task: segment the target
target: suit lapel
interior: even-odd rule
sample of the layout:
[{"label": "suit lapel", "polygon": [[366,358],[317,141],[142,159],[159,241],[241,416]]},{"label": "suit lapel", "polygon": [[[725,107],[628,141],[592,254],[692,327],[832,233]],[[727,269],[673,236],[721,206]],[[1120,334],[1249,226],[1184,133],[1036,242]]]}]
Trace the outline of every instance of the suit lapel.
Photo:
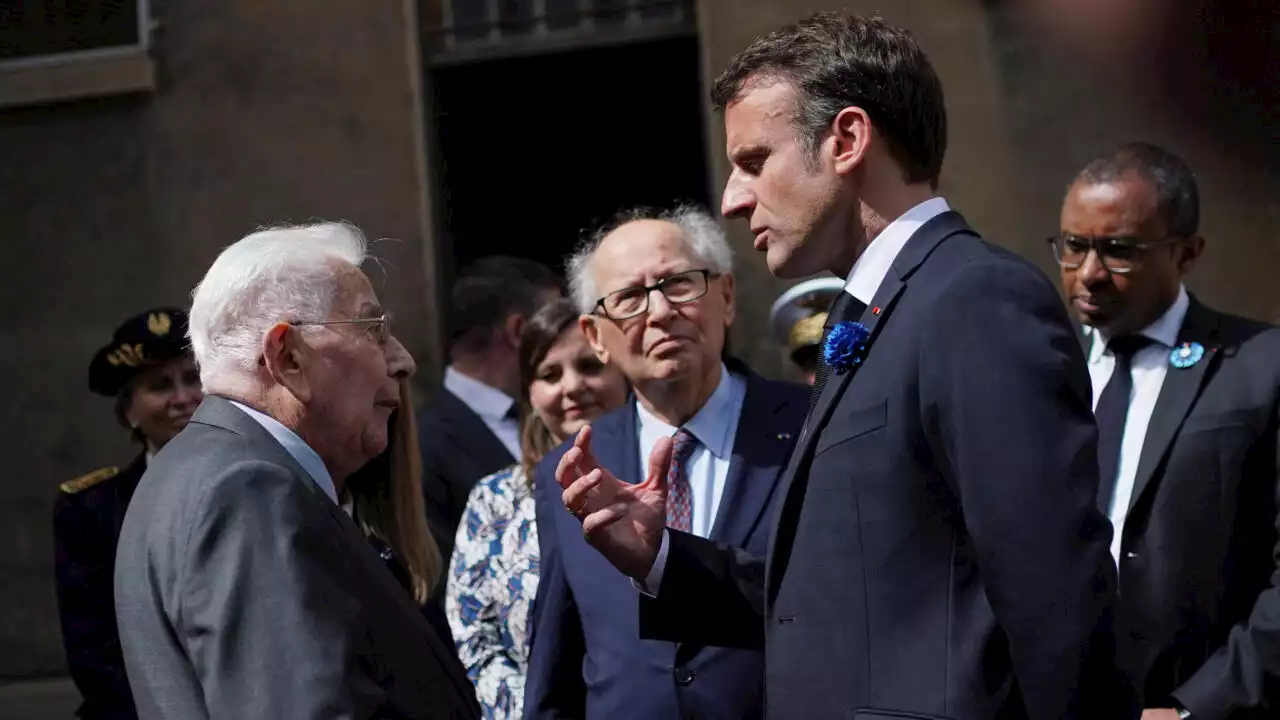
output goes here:
[{"label": "suit lapel", "polygon": [[734,441],[732,456],[723,494],[711,533],[711,539],[735,546],[745,545],[749,534],[759,521],[777,485],[776,480],[792,443],[788,429],[780,423],[779,411],[785,405],[770,392],[766,382],[753,374],[748,374],[745,397]]},{"label": "suit lapel", "polygon": [[495,457],[508,459],[502,465],[513,464],[515,460],[507,448],[478,414],[452,392],[442,388],[437,398],[449,420],[454,431],[452,434],[461,451],[476,460],[477,464],[488,466]]},{"label": "suit lapel", "polygon": [[[875,296],[859,318],[841,318],[840,321],[857,320],[869,330],[868,353],[874,353],[874,343],[880,330],[906,286],[907,280],[942,241],[957,233],[972,231],[962,217],[953,210],[937,216],[921,227],[908,241],[896,258],[877,290]],[[819,428],[823,426],[834,403],[841,397],[856,371],[856,367],[852,370],[839,373],[833,370],[813,411],[806,419],[799,442],[788,469],[787,477],[791,477],[801,462],[809,456]]]},{"label": "suit lapel", "polygon": [[[817,436],[831,411],[856,373],[856,369],[831,375],[812,413],[806,418],[802,432],[782,480],[782,499],[775,514],[774,527],[770,537],[767,570],[767,603],[774,597],[789,558],[791,542],[807,486],[808,466]],[[871,304],[867,306],[859,320],[869,330],[868,355],[875,353],[875,340],[906,288],[909,279],[939,245],[954,234],[974,234],[959,212],[949,211],[934,218],[917,230],[899,253],[879,287]]]},{"label": "suit lapel", "polygon": [[628,403],[617,411],[601,418],[593,424],[594,436],[592,442],[592,451],[603,466],[612,469],[618,479],[629,484],[637,484],[642,481],[647,470],[647,458],[640,458],[636,408],[637,399],[633,393]]},{"label": "suit lapel", "polygon": [[1168,367],[1142,446],[1129,506],[1130,510],[1135,506],[1167,453],[1178,431],[1198,396],[1211,369],[1215,367],[1221,356],[1221,346],[1218,340],[1218,316],[1192,297],[1178,339],[1178,344],[1196,342],[1204,346],[1204,355],[1200,361],[1187,368]]}]

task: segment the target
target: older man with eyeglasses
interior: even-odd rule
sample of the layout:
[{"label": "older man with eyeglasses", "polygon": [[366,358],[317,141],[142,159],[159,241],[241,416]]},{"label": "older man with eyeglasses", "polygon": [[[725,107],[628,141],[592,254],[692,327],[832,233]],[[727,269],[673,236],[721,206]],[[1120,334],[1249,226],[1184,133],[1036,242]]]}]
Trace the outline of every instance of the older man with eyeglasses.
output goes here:
[{"label": "older man with eyeglasses", "polygon": [[[591,451],[628,482],[638,482],[653,470],[645,464],[660,437],[673,437],[675,457],[668,475],[671,491],[666,522],[672,527],[764,553],[777,484],[807,410],[807,387],[763,379],[735,360],[721,361],[726,334],[735,314],[732,253],[716,221],[703,211],[685,208],[663,213],[633,212],[595,234],[569,261],[570,290],[583,315],[579,323],[600,359],[620,367],[635,389],[630,404],[597,420],[588,432]],[[583,540],[581,521],[565,511],[554,472],[568,445],[547,455],[536,472],[535,493],[542,562],[537,601],[538,615],[525,698],[525,717],[749,718],[762,716],[763,657],[759,652],[639,639],[637,591],[631,582]]]},{"label": "older man with eyeglasses", "polygon": [[378,558],[339,502],[346,478],[388,447],[388,418],[399,402],[399,382],[413,374],[415,363],[390,330],[387,316],[361,266],[367,258],[367,244],[357,229],[342,223],[261,230],[228,247],[215,261],[194,293],[188,330],[207,396],[189,423],[150,463],[122,525],[115,570],[116,609],[126,669],[141,718],[477,718],[480,710],[461,666]]}]

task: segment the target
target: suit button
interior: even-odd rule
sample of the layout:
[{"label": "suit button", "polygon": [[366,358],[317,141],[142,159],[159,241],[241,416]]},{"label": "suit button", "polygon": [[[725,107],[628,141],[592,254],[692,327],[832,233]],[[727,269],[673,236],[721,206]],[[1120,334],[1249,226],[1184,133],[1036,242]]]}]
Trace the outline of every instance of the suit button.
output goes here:
[{"label": "suit button", "polygon": [[673,671],[673,675],[675,680],[678,684],[687,686],[693,682],[695,675],[693,671],[684,666],[676,666]]},{"label": "suit button", "polygon": [[1126,559],[1134,559],[1139,557],[1138,553],[1130,551],[1125,554]]}]

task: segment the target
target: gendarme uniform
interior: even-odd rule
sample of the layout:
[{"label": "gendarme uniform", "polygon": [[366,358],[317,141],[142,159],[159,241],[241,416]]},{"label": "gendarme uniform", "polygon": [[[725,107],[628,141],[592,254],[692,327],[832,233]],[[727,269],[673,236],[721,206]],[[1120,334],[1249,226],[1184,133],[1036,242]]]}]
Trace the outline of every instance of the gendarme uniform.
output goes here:
[{"label": "gendarme uniform", "polygon": [[[146,466],[146,453],[141,453],[125,467],[106,467],[60,484],[54,513],[56,584],[63,639],[70,673],[84,700],[77,715],[86,720],[132,719],[137,717],[124,668],[114,613],[113,580],[116,543],[128,504]],[[113,398],[124,392],[131,378],[148,365],[181,357],[186,351],[187,316],[181,310],[160,307],[129,319],[117,330],[111,343],[99,350],[89,366],[90,391]]]},{"label": "gendarme uniform", "polygon": [[843,279],[831,277],[808,280],[791,287],[776,300],[771,308],[770,321],[776,341],[787,348],[792,361],[804,372],[812,372],[816,366],[820,350],[828,308],[844,287]]}]

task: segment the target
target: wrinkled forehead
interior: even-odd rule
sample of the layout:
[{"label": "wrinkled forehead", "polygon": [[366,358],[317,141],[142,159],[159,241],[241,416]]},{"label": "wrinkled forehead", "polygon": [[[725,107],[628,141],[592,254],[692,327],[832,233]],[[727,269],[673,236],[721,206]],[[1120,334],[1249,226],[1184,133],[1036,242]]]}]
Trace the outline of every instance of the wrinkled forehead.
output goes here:
[{"label": "wrinkled forehead", "polygon": [[362,269],[343,263],[334,263],[334,276],[337,286],[337,290],[330,313],[333,317],[352,318],[376,316],[382,314],[382,308],[378,297],[368,277]]},{"label": "wrinkled forehead", "polygon": [[591,267],[596,286],[602,295],[627,287],[654,282],[658,278],[699,266],[698,260],[690,248],[680,227],[670,222],[658,220],[637,220],[621,226],[605,237],[593,257]]}]

